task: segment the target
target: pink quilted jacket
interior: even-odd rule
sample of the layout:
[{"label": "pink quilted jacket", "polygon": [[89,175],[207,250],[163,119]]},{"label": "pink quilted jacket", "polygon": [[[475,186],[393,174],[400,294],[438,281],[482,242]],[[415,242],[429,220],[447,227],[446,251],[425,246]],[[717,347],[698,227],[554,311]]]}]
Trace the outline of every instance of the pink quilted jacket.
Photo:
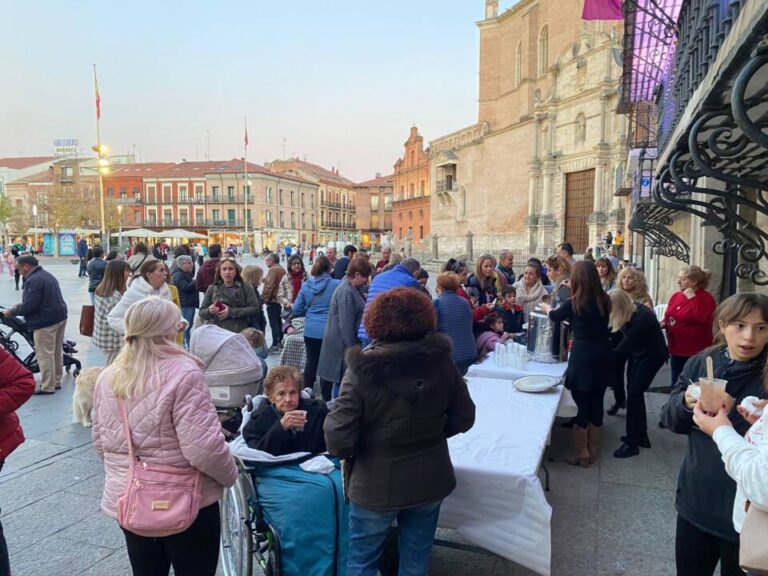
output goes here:
[{"label": "pink quilted jacket", "polygon": [[[203,473],[201,508],[210,505],[221,499],[223,488],[233,485],[237,477],[237,467],[226,445],[218,418],[203,379],[203,372],[193,360],[181,357],[161,361],[159,384],[148,384],[142,397],[128,399],[126,403],[132,437],[137,455],[146,461],[181,467],[193,466]],[[104,372],[99,378],[94,392],[93,423],[92,434],[95,448],[104,461],[106,475],[101,507],[106,514],[116,519],[117,500],[124,491],[128,465],[128,448],[121,421],[117,399],[107,384]]]}]

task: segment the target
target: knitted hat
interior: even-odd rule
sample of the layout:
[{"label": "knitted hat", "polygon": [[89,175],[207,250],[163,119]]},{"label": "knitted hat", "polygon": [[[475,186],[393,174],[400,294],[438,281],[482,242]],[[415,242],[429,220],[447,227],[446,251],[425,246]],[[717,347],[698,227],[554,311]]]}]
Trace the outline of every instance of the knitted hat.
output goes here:
[{"label": "knitted hat", "polygon": [[262,379],[260,360],[246,339],[242,334],[234,333],[211,324],[204,324],[192,332],[190,344],[190,352],[201,359],[206,365],[204,376],[205,381],[208,386],[231,386],[252,383]]}]

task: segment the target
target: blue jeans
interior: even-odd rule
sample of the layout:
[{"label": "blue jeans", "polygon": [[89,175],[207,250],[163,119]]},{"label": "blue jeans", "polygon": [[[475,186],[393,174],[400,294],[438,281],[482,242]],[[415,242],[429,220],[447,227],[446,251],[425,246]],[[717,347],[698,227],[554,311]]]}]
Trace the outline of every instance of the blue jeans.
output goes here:
[{"label": "blue jeans", "polygon": [[387,534],[396,519],[398,526],[398,542],[400,559],[399,568],[399,576],[424,576],[429,574],[430,557],[438,519],[441,501],[427,505],[390,512],[379,512],[368,509],[351,502],[349,516],[350,523],[347,576],[376,576],[379,560],[383,550]]},{"label": "blue jeans", "polygon": [[334,384],[333,382],[332,393],[332,399],[336,399],[339,395],[340,391],[340,382],[335,382]]},{"label": "blue jeans", "polygon": [[191,331],[197,309],[193,307],[182,307],[181,310],[182,317],[188,322],[188,327],[184,334],[184,348],[189,349]]},{"label": "blue jeans", "polygon": [[95,306],[95,292],[89,292],[90,301],[92,306]]}]

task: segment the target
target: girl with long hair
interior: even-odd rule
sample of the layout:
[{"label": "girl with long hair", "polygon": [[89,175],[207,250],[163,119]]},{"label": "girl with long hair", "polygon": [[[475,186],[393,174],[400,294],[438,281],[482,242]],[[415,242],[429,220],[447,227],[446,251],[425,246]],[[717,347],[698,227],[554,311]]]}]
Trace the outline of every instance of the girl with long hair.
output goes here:
[{"label": "girl with long hair", "polygon": [[617,287],[616,282],[616,273],[610,260],[605,257],[600,257],[594,262],[597,269],[603,289],[607,292]]},{"label": "girl with long hair", "polygon": [[611,308],[610,297],[603,291],[595,265],[588,261],[580,261],[573,266],[570,280],[572,297],[555,310],[548,303],[541,306],[554,322],[570,321],[573,343],[566,372],[566,387],[570,389],[578,408],[573,427],[574,457],[566,459],[569,463],[589,467],[599,453],[599,432],[603,422],[603,399],[606,387],[611,386],[614,374],[612,348],[610,344],[608,327]]},{"label": "girl with long hair", "polygon": [[123,338],[121,334],[110,327],[108,320],[108,316],[123,296],[127,289],[127,282],[131,275],[130,267],[126,261],[120,260],[112,260],[107,265],[104,272],[104,277],[94,292],[95,298],[95,315],[92,341],[94,345],[105,354],[107,367],[113,362],[123,344]]},{"label": "girl with long hair", "polygon": [[[738,407],[747,396],[765,397],[764,375],[768,353],[768,296],[752,293],[739,293],[728,298],[718,306],[713,324],[714,346],[689,358],[667,403],[662,410],[662,420],[670,431],[688,436],[686,454],[679,474],[676,493],[677,523],[675,549],[678,576],[712,576],[719,561],[723,576],[743,575],[739,565],[739,532],[744,516],[746,500],[754,497],[759,507],[765,509],[764,491],[766,484],[764,457],[757,448],[748,446],[743,438],[750,427],[750,421]],[[704,413],[697,399],[695,382],[707,377],[706,359],[712,358],[715,378],[726,380],[726,396],[716,415],[712,417]],[[755,429],[755,441],[758,433],[763,433],[761,427]]]},{"label": "girl with long hair", "polygon": [[200,307],[199,316],[203,321],[214,324],[230,331],[238,333],[249,326],[252,318],[258,315],[260,308],[253,286],[242,279],[240,266],[232,255],[220,259],[216,269],[214,283],[209,286]]},{"label": "girl with long hair", "polygon": [[134,574],[167,575],[172,565],[176,574],[215,575],[218,562],[220,522],[218,503],[224,488],[233,485],[239,473],[226,445],[219,421],[204,380],[202,362],[174,344],[176,333],[186,325],[177,307],[165,298],[149,297],[131,305],[125,313],[125,343],[117,357],[98,379],[93,398],[93,444],[104,463],[105,477],[101,508],[109,516],[117,520],[117,500],[124,492],[129,466],[129,456],[120,403],[124,401],[131,438],[137,457],[148,464],[197,469],[201,475],[201,491],[200,506],[194,523],[183,532],[161,537],[145,537],[123,528],[129,558]]},{"label": "girl with long hair", "polygon": [[145,261],[139,269],[139,276],[133,278],[123,296],[108,315],[108,321],[111,328],[119,333],[124,334],[124,324],[123,319],[129,307],[133,304],[149,296],[158,296],[171,302],[173,301],[172,293],[167,283],[168,277],[166,265],[161,261],[154,259]]},{"label": "girl with long hair", "polygon": [[496,272],[496,259],[490,254],[482,254],[477,260],[474,274],[470,275],[467,281],[467,286],[477,290],[479,305],[491,304],[495,304],[496,299],[501,296],[501,289],[508,284],[506,277]]}]

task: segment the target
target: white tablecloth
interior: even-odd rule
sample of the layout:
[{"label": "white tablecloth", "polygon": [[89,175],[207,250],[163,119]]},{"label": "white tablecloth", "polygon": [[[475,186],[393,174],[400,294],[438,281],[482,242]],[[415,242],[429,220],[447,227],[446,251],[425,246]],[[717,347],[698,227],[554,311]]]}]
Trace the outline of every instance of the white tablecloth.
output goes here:
[{"label": "white tablecloth", "polygon": [[[529,361],[525,370],[508,366],[501,366],[495,365],[491,353],[482,363],[471,365],[467,373],[467,377],[484,378],[507,380],[514,380],[524,376],[537,375],[553,376],[562,379],[567,367],[567,362],[561,363],[545,363]],[[570,418],[576,416],[577,408],[570,391],[564,390],[556,413],[558,417]]]},{"label": "white tablecloth", "polygon": [[457,488],[443,503],[438,526],[455,529],[473,543],[496,554],[544,575],[550,575],[551,549],[550,519],[551,508],[545,497],[538,472],[563,389],[562,385],[545,393],[531,394],[517,391],[511,381],[468,377],[468,388],[477,408],[475,425],[469,432],[449,439],[449,448],[457,479]]}]

